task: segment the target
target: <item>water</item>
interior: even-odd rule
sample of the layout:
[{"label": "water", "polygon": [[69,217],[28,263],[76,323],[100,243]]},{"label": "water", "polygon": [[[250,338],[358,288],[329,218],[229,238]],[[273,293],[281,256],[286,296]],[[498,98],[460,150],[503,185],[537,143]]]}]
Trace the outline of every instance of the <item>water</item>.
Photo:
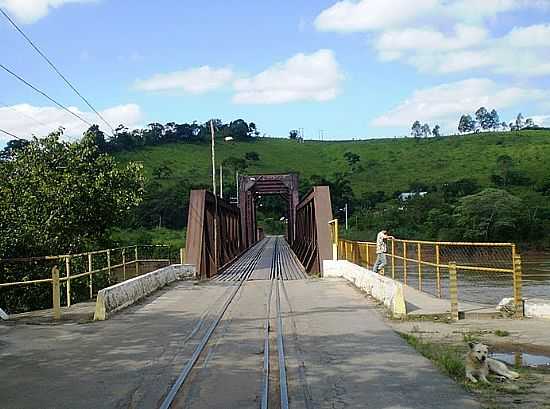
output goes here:
[{"label": "water", "polygon": [[[509,273],[492,273],[469,271],[458,271],[459,297],[460,301],[468,301],[494,307],[504,298],[513,297],[513,276]],[[540,252],[527,252],[522,255],[523,274],[522,287],[522,298],[538,298],[550,300],[550,253]],[[428,266],[422,266],[422,290],[433,295],[438,296],[435,268]],[[418,288],[418,281],[417,264],[410,262],[408,266],[408,285],[414,288]],[[449,299],[448,284],[448,272],[442,268],[441,273],[441,297]],[[395,278],[403,282],[403,271],[402,264],[398,260],[395,271]],[[391,275],[391,265],[387,269],[387,274]],[[462,262],[466,264],[469,260],[463,259]]]},{"label": "water", "polygon": [[495,352],[490,354],[491,357],[498,360],[506,363],[517,368],[520,367],[529,367],[545,369],[550,369],[550,356],[542,355],[538,355],[516,351],[514,352]]},{"label": "water", "polygon": [[537,298],[550,299],[550,253],[538,252],[528,252],[523,255],[523,298]]}]

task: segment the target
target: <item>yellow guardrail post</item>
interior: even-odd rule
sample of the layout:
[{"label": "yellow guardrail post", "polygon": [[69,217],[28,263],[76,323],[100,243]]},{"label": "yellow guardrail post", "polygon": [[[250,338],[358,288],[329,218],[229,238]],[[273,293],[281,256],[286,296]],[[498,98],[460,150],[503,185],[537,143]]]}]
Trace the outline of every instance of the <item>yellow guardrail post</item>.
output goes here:
[{"label": "yellow guardrail post", "polygon": [[338,233],[339,235],[338,228],[338,219],[334,219],[329,222],[329,224],[331,228],[331,236],[332,246],[333,260],[338,260],[338,252],[340,243]]},{"label": "yellow guardrail post", "polygon": [[522,297],[522,262],[520,254],[515,254],[514,257],[513,279],[514,295],[515,317],[520,318],[524,316],[524,309]]},{"label": "yellow guardrail post", "polygon": [[354,263],[360,265],[359,247],[358,243],[354,241],[353,243],[352,241],[352,258]]},{"label": "yellow guardrail post", "polygon": [[417,248],[418,276],[418,287],[421,292],[422,290],[422,268],[421,249],[421,244],[419,243],[417,243]]},{"label": "yellow guardrail post", "polygon": [[369,243],[367,243],[366,246],[366,260],[367,268],[369,268],[371,263],[370,262],[370,252]]},{"label": "yellow guardrail post", "polygon": [[395,279],[395,241],[393,240],[391,240],[391,246],[392,270],[392,279]]},{"label": "yellow guardrail post", "polygon": [[136,276],[139,276],[139,267],[138,250],[138,246],[136,246],[135,249],[135,270]]},{"label": "yellow guardrail post", "polygon": [[449,276],[450,280],[449,285],[449,291],[451,303],[451,320],[458,321],[459,317],[458,292],[457,274],[457,270],[456,263],[452,262],[449,265]]},{"label": "yellow guardrail post", "polygon": [[66,276],[66,289],[67,307],[71,307],[71,284],[70,273],[71,269],[70,260],[70,256],[69,256],[65,258]]},{"label": "yellow guardrail post", "polygon": [[53,312],[53,319],[57,320],[61,319],[61,311],[60,288],[60,284],[59,269],[57,265],[52,268],[52,290]]},{"label": "yellow guardrail post", "polygon": [[436,246],[436,277],[437,295],[440,299],[441,297],[441,286],[440,265],[440,247],[438,243]]},{"label": "yellow guardrail post", "polygon": [[407,285],[407,242],[405,241],[403,241],[403,276],[404,284]]},{"label": "yellow guardrail post", "polygon": [[88,298],[92,299],[93,297],[93,277],[92,270],[93,272],[92,254],[90,253],[88,253],[88,262],[89,282],[89,293],[90,297]]}]

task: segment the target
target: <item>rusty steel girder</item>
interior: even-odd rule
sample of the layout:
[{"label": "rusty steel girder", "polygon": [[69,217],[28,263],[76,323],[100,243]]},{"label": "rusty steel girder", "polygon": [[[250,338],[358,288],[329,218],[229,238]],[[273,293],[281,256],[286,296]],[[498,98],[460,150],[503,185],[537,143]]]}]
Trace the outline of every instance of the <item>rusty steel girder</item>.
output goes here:
[{"label": "rusty steel girder", "polygon": [[236,259],[246,248],[241,238],[241,224],[239,208],[205,190],[192,190],[190,195],[186,244],[186,262],[196,266],[198,275],[202,279],[211,277],[224,267]]},{"label": "rusty steel girder", "polygon": [[280,195],[288,204],[288,223],[287,240],[291,246],[295,239],[295,229],[296,207],[299,201],[298,182],[298,175],[294,173],[287,174],[275,174],[255,175],[239,176],[239,202],[242,223],[241,232],[242,237],[245,247],[247,248],[255,243],[260,239],[256,221],[256,201],[259,195]]},{"label": "rusty steel girder", "polygon": [[332,258],[331,236],[330,237],[329,223],[332,219],[332,212],[329,186],[316,186],[304,198],[298,205],[296,209],[296,216],[295,239],[292,248],[300,261],[309,273],[321,273],[323,260],[327,260]]}]

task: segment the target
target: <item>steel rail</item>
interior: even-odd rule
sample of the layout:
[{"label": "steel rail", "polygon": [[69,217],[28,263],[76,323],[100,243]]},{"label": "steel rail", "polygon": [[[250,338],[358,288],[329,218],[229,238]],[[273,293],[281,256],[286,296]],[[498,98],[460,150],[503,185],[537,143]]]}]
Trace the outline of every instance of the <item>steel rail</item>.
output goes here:
[{"label": "steel rail", "polygon": [[290,317],[291,324],[294,335],[294,341],[296,345],[297,356],[299,362],[298,369],[298,373],[302,388],[304,401],[306,409],[313,409],[313,399],[312,395],[311,390],[307,381],[307,378],[305,370],[305,358],[304,353],[298,341],[298,334],[296,322],[293,317],[294,311],[284,282],[281,283],[282,286],[283,294],[289,309]]},{"label": "steel rail", "polygon": [[265,240],[255,252],[254,256],[251,257],[251,261],[241,275],[240,279],[234,289],[224,303],[220,312],[203,337],[195,349],[191,357],[170,389],[159,409],[169,409],[172,405],[179,391],[185,382],[194,367],[207,344],[229,306],[242,286],[247,280],[260,258],[266,243]]},{"label": "steel rail", "polygon": [[269,403],[269,383],[270,367],[269,363],[270,357],[270,337],[269,333],[271,316],[271,301],[274,282],[275,284],[275,278],[274,273],[276,269],[276,254],[278,242],[278,239],[276,238],[271,264],[270,278],[270,284],[266,308],[266,318],[264,324],[264,345],[263,368],[263,375],[261,397],[261,409],[268,409]]},{"label": "steel rail", "polygon": [[286,362],[284,348],[284,332],[280,299],[280,287],[282,279],[278,251],[274,255],[276,259],[277,272],[276,277],[277,282],[276,289],[276,295],[277,327],[277,345],[278,353],[279,375],[280,403],[280,407],[283,409],[288,409],[289,405],[287,383],[286,366]]}]

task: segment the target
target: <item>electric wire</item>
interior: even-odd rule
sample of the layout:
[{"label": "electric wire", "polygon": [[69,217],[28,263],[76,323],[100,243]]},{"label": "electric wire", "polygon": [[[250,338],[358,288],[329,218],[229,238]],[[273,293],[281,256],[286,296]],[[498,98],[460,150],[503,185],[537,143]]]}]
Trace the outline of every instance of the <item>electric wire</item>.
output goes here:
[{"label": "electric wire", "polygon": [[74,116],[89,126],[93,126],[90,122],[86,120],[79,115],[72,111],[33,85],[11,70],[7,68],[7,67],[0,63],[0,68],[2,69],[26,85],[52,102],[65,111]]},{"label": "electric wire", "polygon": [[19,140],[24,140],[24,138],[21,138],[12,133],[9,132],[0,128],[0,132],[1,132],[11,137],[15,138]]},{"label": "electric wire", "polygon": [[25,39],[33,48],[50,66],[66,84],[70,87],[103,122],[111,129],[112,133],[116,133],[113,127],[92,105],[76,88],[60,71],[53,63],[38,47],[22,30],[10,17],[1,7],[0,12],[9,22]]}]

